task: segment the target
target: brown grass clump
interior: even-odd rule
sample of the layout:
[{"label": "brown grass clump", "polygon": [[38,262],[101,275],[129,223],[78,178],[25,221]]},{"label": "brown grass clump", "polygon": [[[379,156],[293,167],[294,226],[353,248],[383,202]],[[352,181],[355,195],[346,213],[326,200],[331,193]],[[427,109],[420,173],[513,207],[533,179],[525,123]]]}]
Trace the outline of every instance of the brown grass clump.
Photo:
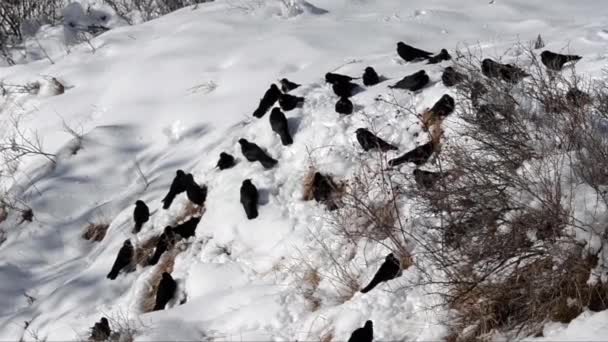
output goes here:
[{"label": "brown grass clump", "polygon": [[90,223],[86,228],[82,235],[83,239],[96,242],[99,242],[103,240],[109,227],[109,225],[105,223]]},{"label": "brown grass clump", "polygon": [[322,300],[315,295],[321,281],[321,277],[317,270],[311,268],[304,274],[303,279],[303,283],[301,288],[303,296],[309,305],[312,312],[317,311],[321,306]]},{"label": "brown grass clump", "polygon": [[317,171],[314,167],[309,167],[308,171],[305,176],[304,178],[303,187],[303,200],[305,201],[309,201],[314,199],[314,183],[313,185],[314,176]]}]

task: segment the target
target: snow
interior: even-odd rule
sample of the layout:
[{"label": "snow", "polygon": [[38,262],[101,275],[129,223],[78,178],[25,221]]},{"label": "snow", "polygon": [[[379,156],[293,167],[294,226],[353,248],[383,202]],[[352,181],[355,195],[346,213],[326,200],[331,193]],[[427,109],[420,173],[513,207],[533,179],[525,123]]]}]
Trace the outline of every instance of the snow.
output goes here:
[{"label": "snow", "polygon": [[[397,0],[291,0],[286,2],[217,0],[137,25],[117,27],[91,40],[95,53],[86,43],[70,47],[67,54],[62,29],[43,26],[37,35],[55,64],[49,62],[31,45],[36,61],[0,69],[0,79],[13,84],[44,80],[43,75],[53,75],[69,86],[63,95],[14,95],[0,103],[3,123],[9,113],[27,112],[23,125],[43,136],[46,150],[59,153],[55,169],[38,159],[24,166],[15,185],[35,214],[35,222],[16,225],[20,218],[12,216],[2,224],[8,239],[0,247],[0,340],[32,339],[22,324],[29,321],[29,330],[50,341],[79,339],[103,315],[127,315],[143,326],[135,340],[198,340],[209,337],[218,340],[317,340],[329,332],[338,340],[346,340],[353,330],[372,318],[377,340],[438,340],[448,333],[442,323],[449,314],[433,306],[438,300],[421,288],[402,287],[419,276],[414,269],[366,294],[358,293],[341,303],[337,286],[331,280],[331,263],[317,241],[324,241],[339,260],[358,272],[360,285],[370,280],[387,251],[378,245],[350,246],[327,227],[325,207],[302,200],[302,182],[311,164],[341,180],[353,174],[359,158],[366,158],[356,143],[354,130],[368,126],[404,151],[416,146],[417,118],[375,98],[391,98],[422,111],[448,92],[439,81],[443,65],[403,64],[395,52],[396,42],[401,40],[429,51],[467,47],[498,58],[515,43],[533,41],[540,32],[549,49],[574,51],[584,56],[576,70],[595,78],[605,66],[608,53],[608,17],[600,0],[509,1]],[[129,237],[135,243],[161,233],[164,227],[175,222],[188,201],[184,194],[178,196],[170,210],[162,211],[161,202],[178,167],[193,174],[196,180],[210,187],[205,212],[188,249],[177,256],[172,274],[188,297],[186,304],[171,303],[166,311],[141,314],[140,304],[155,267],[139,268],[112,281],[105,278],[123,241]],[[295,144],[285,148],[270,128],[267,115],[258,121],[251,115],[268,86],[284,76],[303,85],[292,93],[307,98],[304,107],[286,113]],[[388,80],[352,97],[357,113],[343,118],[334,112],[335,96],[322,77],[329,70],[359,77],[369,64]],[[596,340],[606,336],[606,313],[584,314],[567,326],[547,327],[546,340]],[[301,276],[293,269],[302,259],[318,268],[323,278],[315,294],[321,298],[320,308],[313,312],[297,289]],[[243,137],[258,144],[280,163],[269,171],[242,158],[237,140]],[[390,91],[386,86],[422,68],[429,74],[432,84],[416,95]],[[240,183],[249,177],[260,191],[260,217],[248,221],[239,202]],[[138,198],[144,200],[154,214],[137,237],[131,235],[133,204]],[[80,234],[90,221],[111,224],[103,242],[83,241]],[[81,149],[72,156],[73,137],[63,131],[63,122],[85,133]],[[236,167],[221,172],[214,167],[222,150],[238,158]],[[502,58],[526,60],[515,48]],[[79,20],[84,20],[75,3],[69,13]],[[138,166],[145,175],[149,184],[137,172]],[[24,293],[36,299],[30,305]]]}]

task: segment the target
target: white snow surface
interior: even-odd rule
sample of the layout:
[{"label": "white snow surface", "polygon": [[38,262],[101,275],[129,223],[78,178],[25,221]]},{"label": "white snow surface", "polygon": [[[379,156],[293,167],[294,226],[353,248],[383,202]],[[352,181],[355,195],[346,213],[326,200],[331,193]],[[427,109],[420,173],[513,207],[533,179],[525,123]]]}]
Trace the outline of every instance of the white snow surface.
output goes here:
[{"label": "white snow surface", "polygon": [[[467,0],[327,0],[287,1],[294,6],[288,10],[276,1],[217,1],[180,10],[144,24],[115,28],[93,39],[94,54],[86,43],[72,48],[69,54],[55,42],[55,28],[44,27],[39,34],[49,52],[55,64],[45,60],[0,69],[0,79],[19,85],[53,75],[68,86],[61,96],[21,95],[0,99],[0,120],[6,122],[11,111],[27,111],[24,127],[43,135],[46,150],[59,153],[56,167],[50,168],[44,160],[34,160],[23,168],[14,186],[35,213],[34,222],[18,224],[19,216],[11,215],[1,226],[8,234],[0,249],[0,335],[1,341],[38,338],[52,341],[81,339],[102,315],[128,317],[142,327],[135,340],[318,340],[330,332],[335,340],[347,340],[351,332],[371,318],[376,340],[438,341],[448,333],[443,323],[448,313],[433,307],[437,299],[418,288],[399,288],[408,279],[417,279],[412,267],[402,277],[383,284],[368,294],[357,293],[343,303],[330,276],[330,261],[319,248],[320,239],[349,267],[358,270],[361,285],[369,281],[387,253],[381,245],[350,246],[332,233],[325,220],[325,207],[302,199],[302,184],[310,163],[339,179],[349,177],[361,153],[353,132],[360,127],[373,127],[385,139],[400,146],[394,157],[416,145],[417,120],[373,99],[389,92],[387,84],[424,68],[433,82],[422,93],[398,95],[423,110],[448,91],[439,81],[444,64],[402,63],[395,52],[397,40],[431,51],[468,47],[490,57],[526,60],[522,52],[512,48],[515,43],[533,41],[540,32],[550,50],[575,52],[585,57],[576,66],[578,72],[599,77],[608,57],[608,13],[603,0],[497,0],[493,1]],[[205,212],[188,249],[178,255],[172,275],[188,299],[182,306],[172,302],[165,311],[141,313],[141,300],[156,266],[141,267],[112,281],[105,278],[123,241],[129,237],[135,244],[173,224],[189,200],[180,194],[169,211],[163,211],[160,204],[178,167],[193,174],[197,181],[210,187]],[[303,85],[292,93],[307,98],[303,107],[286,113],[295,144],[284,148],[269,126],[268,115],[258,120],[251,115],[268,86],[284,76]],[[368,64],[389,80],[353,96],[357,112],[345,117],[334,113],[335,95],[322,78],[329,70],[359,77]],[[601,340],[608,336],[606,313],[585,313],[568,325],[547,325],[544,340]],[[313,311],[298,289],[303,261],[315,266],[323,277],[315,294],[320,300],[320,307]],[[240,137],[258,143],[280,162],[270,171],[243,159],[237,141]],[[249,177],[261,192],[260,217],[248,221],[239,202],[240,184]],[[131,235],[133,204],[138,199],[144,200],[154,214],[138,236]],[[88,222],[108,222],[110,226],[103,242],[87,242],[80,237]],[[71,156],[72,137],[62,130],[63,121],[85,133],[81,151]],[[221,172],[214,167],[222,150],[239,158],[236,167]],[[147,189],[136,164],[150,181]],[[25,294],[36,299],[29,304]]]}]

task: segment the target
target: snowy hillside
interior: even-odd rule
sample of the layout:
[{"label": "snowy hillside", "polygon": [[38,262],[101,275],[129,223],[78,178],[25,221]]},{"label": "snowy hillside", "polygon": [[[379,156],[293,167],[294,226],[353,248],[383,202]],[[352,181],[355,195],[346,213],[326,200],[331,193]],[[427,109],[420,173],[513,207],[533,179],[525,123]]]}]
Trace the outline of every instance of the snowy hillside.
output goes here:
[{"label": "snowy hillside", "polygon": [[[481,0],[323,0],[297,1],[298,7],[289,11],[277,1],[217,0],[194,8],[188,7],[143,24],[117,27],[91,40],[94,52],[86,42],[71,48],[69,55],[57,40],[59,28],[44,27],[38,36],[55,64],[46,59],[0,68],[0,79],[9,84],[24,84],[54,76],[66,86],[65,94],[13,94],[0,98],[1,134],[7,134],[11,116],[25,113],[21,126],[42,136],[44,149],[58,156],[54,167],[44,158],[30,158],[17,174],[12,190],[34,211],[34,221],[21,223],[20,212],[12,212],[0,226],[7,236],[0,249],[0,340],[86,340],[91,326],[103,316],[134,326],[136,341],[182,340],[347,340],[354,329],[373,319],[375,340],[439,341],[449,334],[446,324],[451,315],[426,288],[408,286],[421,276],[414,266],[403,271],[403,275],[366,294],[350,291],[334,268],[335,260],[356,275],[356,284],[362,288],[373,276],[389,250],[378,243],[352,244],[332,229],[327,207],[314,201],[303,201],[303,185],[311,167],[342,181],[353,177],[361,160],[377,158],[359,147],[354,130],[366,126],[400,149],[386,153],[392,159],[422,143],[418,119],[379,99],[394,96],[398,103],[424,111],[450,90],[441,83],[442,71],[453,62],[431,65],[405,62],[396,54],[396,42],[402,41],[428,51],[467,49],[484,56],[526,63],[524,53],[512,47],[519,42],[527,44],[541,34],[548,49],[584,55],[575,70],[589,78],[602,78],[608,56],[608,15],[604,1]],[[184,212],[192,209],[185,193],[179,194],[168,211],[161,205],[178,168],[193,174],[196,181],[209,187],[204,212],[193,237],[179,243],[174,263],[165,254],[157,265],[142,267],[111,280],[106,277],[124,241],[129,238],[136,247],[162,233],[165,227],[188,219]],[[290,93],[306,98],[302,107],[285,113],[295,143],[285,147],[269,125],[269,113],[259,120],[251,115],[270,84],[284,77],[303,85]],[[386,80],[351,97],[356,109],[352,115],[338,115],[334,109],[337,98],[323,76],[330,71],[358,77],[371,65]],[[608,310],[599,313],[585,312],[569,324],[547,323],[545,340],[601,340],[608,336]],[[164,267],[178,283],[178,296],[163,311],[145,312],[148,293],[158,282]],[[259,218],[248,221],[239,199],[239,190],[244,179],[252,179],[260,194]],[[257,143],[279,162],[270,170],[243,158],[238,140],[242,138]],[[422,92],[413,93],[389,89],[396,81],[424,68],[432,81]],[[138,234],[132,234],[134,202],[142,199],[153,214]],[[110,225],[102,242],[87,241],[80,236],[91,223]],[[215,167],[221,151],[237,157],[235,167],[221,171]],[[84,135],[80,147],[74,155],[74,137],[64,131],[65,124]]]}]

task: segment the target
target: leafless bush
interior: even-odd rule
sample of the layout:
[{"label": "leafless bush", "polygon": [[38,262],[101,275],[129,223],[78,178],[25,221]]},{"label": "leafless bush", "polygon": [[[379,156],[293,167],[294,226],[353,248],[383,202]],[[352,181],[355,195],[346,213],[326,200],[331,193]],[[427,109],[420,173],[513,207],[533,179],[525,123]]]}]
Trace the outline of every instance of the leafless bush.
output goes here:
[{"label": "leafless bush", "polygon": [[148,21],[187,6],[213,1],[214,0],[104,0],[116,13],[119,16],[131,25],[134,24],[133,15],[138,11],[143,21]]},{"label": "leafless bush", "polygon": [[33,26],[38,27],[44,23],[55,23],[59,19],[61,7],[65,1],[62,0],[5,0],[0,3],[0,35],[5,37],[4,41],[8,43],[18,43],[22,41],[29,28]]},{"label": "leafless bush", "polygon": [[[530,77],[516,86],[484,77],[478,70],[478,60],[463,58],[455,66],[468,77],[459,87],[457,116],[461,121],[456,130],[458,135],[441,153],[435,166],[450,177],[443,177],[431,187],[410,186],[406,195],[417,200],[416,212],[427,225],[428,234],[422,237],[425,253],[442,272],[442,279],[427,279],[431,282],[445,286],[443,296],[447,304],[459,312],[459,339],[465,340],[486,338],[496,331],[524,336],[537,333],[546,320],[569,322],[589,306],[604,308],[606,284],[587,285],[595,264],[591,262],[595,253],[575,237],[577,229],[591,235],[595,226],[605,226],[600,215],[582,220],[574,210],[573,198],[580,183],[593,187],[601,200],[606,177],[608,142],[598,127],[606,117],[600,94],[586,93],[590,88],[575,75],[565,76],[546,71],[529,49],[532,62]],[[606,207],[598,200],[593,206],[603,212]],[[572,88],[582,91],[574,97]]]}]

